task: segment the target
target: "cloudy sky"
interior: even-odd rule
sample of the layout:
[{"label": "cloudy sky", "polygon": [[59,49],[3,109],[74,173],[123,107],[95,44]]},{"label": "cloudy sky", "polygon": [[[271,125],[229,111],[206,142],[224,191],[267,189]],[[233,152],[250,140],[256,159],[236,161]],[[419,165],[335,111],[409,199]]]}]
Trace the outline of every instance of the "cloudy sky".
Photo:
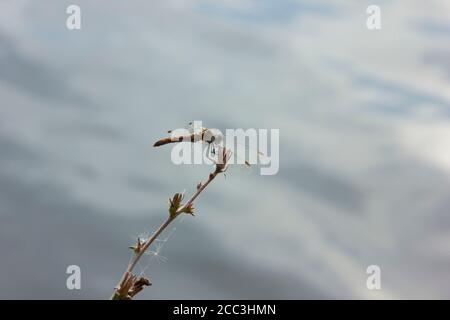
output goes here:
[{"label": "cloudy sky", "polygon": [[[267,298],[274,299],[321,298],[450,298],[450,2],[443,0],[379,1],[251,1],[243,0],[213,1],[41,1],[5,0],[0,2],[0,288],[0,298],[107,298],[129,260],[128,246],[138,234],[151,233],[166,216],[168,197],[176,192],[192,193],[197,181],[207,176],[210,166],[176,166],[170,162],[170,148],[153,149],[151,145],[169,129],[182,127],[192,120],[202,120],[204,125],[219,128],[275,128],[280,130],[280,172],[273,176],[260,176],[257,171],[231,170],[226,179],[220,176],[196,202],[196,218],[185,216],[162,235],[164,263],[148,256],[141,265],[154,284],[140,298]],[[82,30],[66,29],[66,7],[75,3],[81,7]],[[66,289],[66,267],[72,264],[81,266],[82,290]],[[366,267],[376,264],[381,268],[381,290],[366,289]],[[371,3],[381,7],[381,30],[366,29],[367,8]]]}]

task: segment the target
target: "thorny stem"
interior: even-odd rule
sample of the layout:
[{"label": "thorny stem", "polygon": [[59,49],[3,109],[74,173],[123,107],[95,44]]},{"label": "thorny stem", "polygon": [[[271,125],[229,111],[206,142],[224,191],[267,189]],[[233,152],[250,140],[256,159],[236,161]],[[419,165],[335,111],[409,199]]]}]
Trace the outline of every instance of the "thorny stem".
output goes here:
[{"label": "thorny stem", "polygon": [[216,170],[215,171],[210,173],[207,180],[203,183],[200,186],[197,190],[185,204],[179,209],[178,208],[178,212],[180,212],[186,207],[192,204],[193,202],[199,195],[208,185],[217,175],[220,172]]},{"label": "thorny stem", "polygon": [[215,170],[209,174],[208,179],[204,183],[200,183],[196,190],[189,200],[176,211],[175,215],[170,215],[160,226],[153,234],[150,238],[145,241],[140,249],[135,251],[133,256],[128,265],[119,282],[115,288],[111,297],[109,298],[112,300],[118,300],[129,299],[126,292],[122,292],[121,288],[124,288],[132,275],[132,271],[144,253],[157,238],[170,224],[174,220],[183,212],[183,209],[191,205],[193,202],[218,174],[224,171],[218,164]]},{"label": "thorny stem", "polygon": [[155,240],[167,227],[176,217],[171,217],[169,216],[160,226],[148,240],[143,244],[141,249],[137,252],[135,252],[119,282],[114,291],[111,297],[111,300],[120,300],[124,298],[121,294],[117,291],[124,286],[129,277],[137,263],[142,256],[148,248]]}]

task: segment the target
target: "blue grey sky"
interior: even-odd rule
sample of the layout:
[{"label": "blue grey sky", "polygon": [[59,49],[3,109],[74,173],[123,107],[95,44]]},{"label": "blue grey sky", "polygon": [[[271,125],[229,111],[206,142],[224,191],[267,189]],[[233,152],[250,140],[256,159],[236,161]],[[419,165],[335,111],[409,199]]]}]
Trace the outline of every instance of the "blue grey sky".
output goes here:
[{"label": "blue grey sky", "polygon": [[[76,1],[82,12],[82,30],[71,31],[66,28],[66,8],[75,1],[8,1],[0,1],[0,288],[0,298],[108,298],[128,260],[128,247],[137,235],[152,232],[165,217],[168,197],[176,192],[192,193],[198,180],[206,177],[211,168],[204,166],[174,166],[170,161],[170,148],[155,149],[150,146],[169,129],[182,127],[194,119],[216,128],[275,128],[280,130],[280,172],[274,176],[259,176],[256,169],[249,173],[235,170],[216,180],[196,202],[196,218],[185,216],[161,238],[170,236],[161,253],[168,262],[145,259],[142,264],[153,283],[139,298],[242,298],[255,299],[342,298],[347,299],[394,298],[450,298],[450,218],[448,214],[450,189],[450,2],[442,0],[420,1],[257,1],[242,0],[214,1]],[[67,291],[65,268],[72,263],[82,267],[82,290]],[[366,289],[366,267],[373,264],[381,266],[382,290]],[[371,4],[380,5],[382,30],[368,30],[366,7]]]}]

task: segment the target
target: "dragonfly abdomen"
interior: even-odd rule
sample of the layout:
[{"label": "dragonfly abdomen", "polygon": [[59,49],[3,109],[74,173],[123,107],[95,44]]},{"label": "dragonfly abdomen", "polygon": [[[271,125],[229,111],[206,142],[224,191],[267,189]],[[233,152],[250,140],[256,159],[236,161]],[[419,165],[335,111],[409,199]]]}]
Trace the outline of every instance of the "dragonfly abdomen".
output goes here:
[{"label": "dragonfly abdomen", "polygon": [[153,146],[156,147],[157,147],[171,143],[181,142],[183,141],[190,142],[194,142],[196,141],[195,136],[195,134],[190,134],[192,135],[173,137],[169,137],[163,138],[155,142]]}]

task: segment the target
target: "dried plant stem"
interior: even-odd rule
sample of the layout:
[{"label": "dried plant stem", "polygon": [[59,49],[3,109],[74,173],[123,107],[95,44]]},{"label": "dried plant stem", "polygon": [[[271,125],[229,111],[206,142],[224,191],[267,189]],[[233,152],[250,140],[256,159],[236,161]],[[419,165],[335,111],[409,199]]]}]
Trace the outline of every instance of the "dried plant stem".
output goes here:
[{"label": "dried plant stem", "polygon": [[[194,201],[201,193],[219,173],[224,172],[224,166],[217,165],[215,170],[209,174],[208,178],[204,183],[200,183],[197,185],[197,189],[185,204],[181,205],[178,202],[178,206],[174,212],[170,212],[168,217],[153,234],[149,239],[142,243],[141,244],[139,238],[137,244],[134,248],[134,254],[129,263],[119,282],[115,288],[110,299],[113,300],[122,300],[131,299],[136,294],[143,289],[142,281],[147,281],[148,285],[151,283],[146,279],[138,278],[131,273],[142,256],[150,246],[157,238],[170,224],[174,220],[182,213],[188,213],[192,214],[192,205]],[[137,282],[141,286],[136,287]],[[173,201],[175,202],[176,194]],[[171,205],[173,205],[172,200],[171,201]],[[182,197],[180,196],[180,202]]]},{"label": "dried plant stem", "polygon": [[133,270],[139,260],[148,248],[156,239],[167,227],[176,217],[171,217],[169,216],[160,226],[148,240],[144,243],[139,251],[135,251],[133,256],[128,265],[121,279],[115,289],[111,297],[111,300],[120,300],[125,299],[128,295],[128,290],[125,290],[125,292],[121,292],[121,288],[126,288],[127,286],[126,284],[129,280]]},{"label": "dried plant stem", "polygon": [[216,170],[215,171],[210,173],[208,179],[203,183],[201,183],[197,189],[197,190],[180,210],[180,211],[184,208],[190,206],[188,205],[192,205],[193,202],[199,195],[220,172],[221,171]]}]

